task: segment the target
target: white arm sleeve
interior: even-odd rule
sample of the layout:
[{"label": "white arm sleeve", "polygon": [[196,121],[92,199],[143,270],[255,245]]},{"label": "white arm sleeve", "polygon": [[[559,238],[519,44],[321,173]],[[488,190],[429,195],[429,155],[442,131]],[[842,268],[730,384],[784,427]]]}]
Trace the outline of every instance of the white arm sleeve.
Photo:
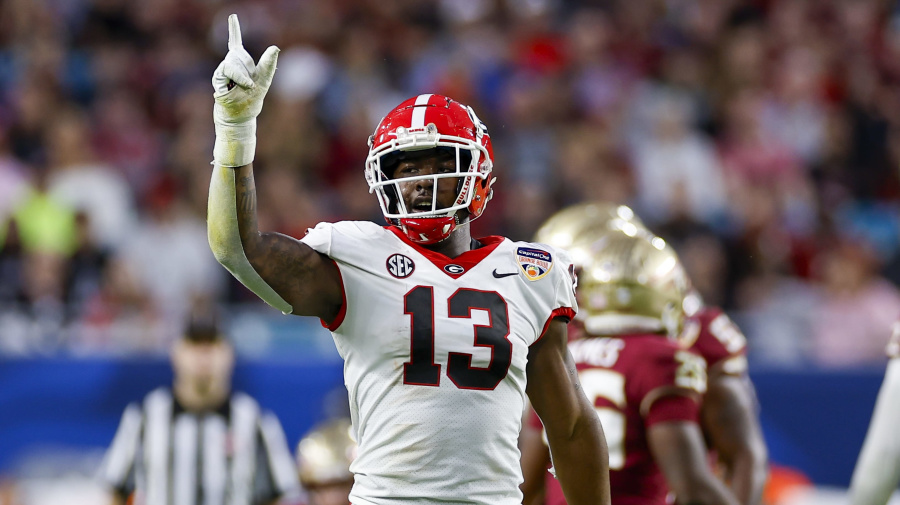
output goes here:
[{"label": "white arm sleeve", "polygon": [[900,358],[894,358],[889,361],[884,380],[879,392],[871,422],[853,474],[849,492],[851,505],[885,505],[900,480],[900,414]]},{"label": "white arm sleeve", "polygon": [[239,233],[236,204],[235,174],[233,169],[215,165],[212,175],[208,203],[208,240],[213,253],[217,260],[243,284],[268,304],[286,314],[290,314],[293,310],[292,306],[279,295],[262,279],[249,262],[244,252]]}]

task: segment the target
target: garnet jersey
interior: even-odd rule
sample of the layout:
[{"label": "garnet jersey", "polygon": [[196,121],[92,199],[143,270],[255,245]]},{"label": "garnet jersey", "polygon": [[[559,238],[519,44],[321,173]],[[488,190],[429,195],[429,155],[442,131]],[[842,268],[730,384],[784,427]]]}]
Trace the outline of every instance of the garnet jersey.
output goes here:
[{"label": "garnet jersey", "polygon": [[329,324],[338,351],[345,361],[344,373],[359,454],[350,467],[356,478],[350,498],[355,505],[417,503],[521,504],[521,473],[517,443],[525,400],[527,354],[530,346],[543,334],[553,317],[573,318],[576,308],[573,283],[566,254],[543,245],[514,242],[498,236],[482,239],[483,246],[452,259],[408,242],[392,227],[382,227],[369,222],[319,223],[302,241],[336,261],[343,282],[344,302],[337,319]]},{"label": "garnet jersey", "polygon": [[[630,335],[619,338],[590,337],[570,342],[569,349],[577,365],[583,390],[594,406],[604,430],[608,447],[612,502],[618,505],[665,505],[668,487],[650,451],[646,437],[648,428],[657,423],[671,421],[698,421],[698,398],[706,389],[705,365],[702,358],[660,335]],[[546,501],[547,505],[560,505],[565,503],[559,484],[554,477],[547,478]]]},{"label": "garnet jersey", "polygon": [[700,355],[706,362],[708,373],[710,377],[723,373],[730,375],[741,376],[745,375],[747,371],[746,348],[746,338],[740,330],[720,308],[716,307],[704,306],[694,315],[686,320],[684,329],[680,338],[682,345]]}]

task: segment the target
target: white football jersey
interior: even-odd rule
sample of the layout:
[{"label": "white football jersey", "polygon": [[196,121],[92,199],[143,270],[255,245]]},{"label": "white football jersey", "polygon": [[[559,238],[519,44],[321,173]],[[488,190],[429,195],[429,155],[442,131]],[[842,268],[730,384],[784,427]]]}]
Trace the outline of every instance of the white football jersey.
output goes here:
[{"label": "white football jersey", "polygon": [[483,246],[452,259],[408,242],[391,228],[368,222],[321,223],[303,238],[303,242],[333,259],[340,269],[345,299],[340,315],[329,326],[338,350],[345,361],[344,372],[359,455],[350,467],[356,478],[350,498],[355,505],[458,503],[494,505],[521,504],[521,475],[517,442],[525,400],[527,354],[531,344],[538,340],[554,317],[574,317],[576,305],[570,262],[566,254],[541,244],[514,242],[498,236],[482,239]]}]

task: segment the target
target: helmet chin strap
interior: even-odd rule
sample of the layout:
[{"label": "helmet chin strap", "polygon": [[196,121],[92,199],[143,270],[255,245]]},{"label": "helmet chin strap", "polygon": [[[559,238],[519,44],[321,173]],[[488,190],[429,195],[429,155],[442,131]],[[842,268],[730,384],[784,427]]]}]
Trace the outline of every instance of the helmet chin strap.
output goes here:
[{"label": "helmet chin strap", "polygon": [[469,221],[467,212],[460,210],[455,213],[451,216],[440,217],[410,218],[401,218],[396,220],[396,224],[412,242],[419,244],[428,245],[439,243],[449,238],[454,230],[461,224],[467,224]]},{"label": "helmet chin strap", "polygon": [[446,217],[410,218],[403,218],[399,219],[400,228],[404,233],[412,242],[420,244],[428,245],[437,243],[447,239],[455,229],[458,224],[454,215]]}]

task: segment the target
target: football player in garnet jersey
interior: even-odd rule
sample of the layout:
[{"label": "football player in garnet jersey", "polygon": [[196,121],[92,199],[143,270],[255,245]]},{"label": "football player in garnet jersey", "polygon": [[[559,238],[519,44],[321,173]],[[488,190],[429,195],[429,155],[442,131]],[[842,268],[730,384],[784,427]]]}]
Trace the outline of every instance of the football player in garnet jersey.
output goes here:
[{"label": "football player in garnet jersey", "polygon": [[[760,503],[767,476],[767,450],[759,424],[753,386],[747,373],[746,340],[738,328],[720,308],[704,304],[696,291],[691,290],[685,299],[686,320],[684,329],[677,338],[681,345],[697,353],[706,361],[708,381],[707,390],[702,399],[700,420],[706,441],[712,450],[712,456],[721,466],[720,473],[742,505],[755,505]],[[617,229],[653,240],[654,236],[629,207],[605,202],[589,202],[568,207],[551,216],[537,233],[535,241],[570,249],[575,265],[579,263],[579,254],[585,254],[585,248],[579,246],[592,241],[591,237],[610,229]],[[579,332],[570,328],[570,335]],[[573,325],[580,326],[577,320]]]},{"label": "football player in garnet jersey", "polygon": [[894,324],[892,335],[886,350],[889,360],[883,382],[879,391],[871,421],[852,477],[849,493],[851,505],[885,505],[897,487],[900,476],[900,431],[897,426],[900,422],[900,321]]},{"label": "football player in garnet jersey", "polygon": [[568,255],[550,247],[496,237],[472,238],[469,223],[481,215],[492,195],[493,156],[489,132],[471,108],[444,96],[424,94],[406,100],[382,118],[370,140],[365,175],[389,224],[383,227],[369,222],[321,223],[300,240],[257,230],[255,189],[252,168],[255,146],[255,122],[275,72],[278,47],[269,47],[256,64],[242,46],[237,16],[229,17],[229,52],[213,76],[216,137],[208,214],[209,243],[218,261],[270,305],[287,314],[318,317],[331,331],[344,364],[357,456],[350,467],[355,479],[350,498],[355,505],[466,503],[490,505],[521,504],[518,438],[526,394],[543,422],[565,494],[571,504],[609,504],[608,454],[601,426],[578,382],[574,364],[566,346],[566,326],[577,310]]},{"label": "football player in garnet jersey", "polygon": [[[678,504],[738,504],[733,495],[712,473],[699,423],[701,397],[706,390],[706,367],[702,358],[679,345],[674,338],[680,332],[684,317],[683,303],[689,284],[676,254],[662,239],[612,229],[599,233],[581,252],[578,290],[583,336],[568,345],[577,365],[582,385],[603,424],[608,445],[612,501],[622,505],[666,505],[671,490]],[[555,505],[566,503],[556,490],[555,479],[544,478],[549,454],[539,438],[522,438],[525,499],[528,505],[546,481],[546,503]]]},{"label": "football player in garnet jersey", "polygon": [[691,294],[689,306],[692,310],[679,339],[682,346],[688,348],[703,357],[707,364],[708,386],[701,408],[701,425],[714,458],[721,466],[722,476],[742,505],[756,505],[760,503],[768,475],[767,449],[759,423],[754,389],[747,373],[746,350],[746,340],[741,331],[720,308],[703,304],[696,292]]}]

